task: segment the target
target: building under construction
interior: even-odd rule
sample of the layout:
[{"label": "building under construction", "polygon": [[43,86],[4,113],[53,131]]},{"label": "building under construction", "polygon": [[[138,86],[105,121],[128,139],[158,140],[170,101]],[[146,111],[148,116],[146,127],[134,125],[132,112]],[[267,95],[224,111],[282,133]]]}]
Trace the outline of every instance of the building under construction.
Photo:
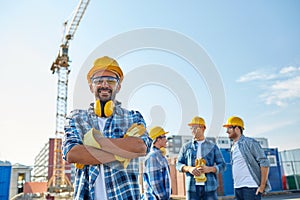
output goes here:
[{"label": "building under construction", "polygon": [[[50,138],[49,140],[40,151],[38,155],[35,158],[33,172],[32,181],[37,182],[46,182],[52,178],[53,174],[53,166],[54,150],[55,140],[54,138]],[[68,180],[72,181],[74,178],[74,173],[72,173],[72,165],[68,163],[65,163],[64,172],[63,176],[66,176]],[[61,139],[57,139],[59,140],[57,141],[61,143]]]}]

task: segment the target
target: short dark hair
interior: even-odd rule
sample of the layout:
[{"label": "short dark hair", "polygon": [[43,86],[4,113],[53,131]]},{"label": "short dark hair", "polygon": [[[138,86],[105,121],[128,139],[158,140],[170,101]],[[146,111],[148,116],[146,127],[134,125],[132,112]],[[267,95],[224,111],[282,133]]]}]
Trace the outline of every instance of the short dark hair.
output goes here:
[{"label": "short dark hair", "polygon": [[237,126],[240,130],[241,134],[243,134],[243,128],[239,126]]}]

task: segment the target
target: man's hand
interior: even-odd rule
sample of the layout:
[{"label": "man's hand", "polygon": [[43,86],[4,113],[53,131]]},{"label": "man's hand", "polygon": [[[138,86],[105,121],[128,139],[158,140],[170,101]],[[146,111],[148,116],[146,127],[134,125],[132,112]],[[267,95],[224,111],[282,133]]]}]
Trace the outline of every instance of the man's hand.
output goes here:
[{"label": "man's hand", "polygon": [[193,175],[196,176],[200,176],[201,174],[200,170],[198,168],[191,166],[184,166],[183,168],[183,172],[188,172]]},{"label": "man's hand", "polygon": [[265,189],[265,187],[261,186],[260,185],[257,189],[256,194],[257,196],[259,192],[260,193],[263,194]]},{"label": "man's hand", "polygon": [[201,174],[200,170],[199,169],[195,167],[191,167],[191,170],[190,168],[189,173],[193,174],[195,176],[200,176]]},{"label": "man's hand", "polygon": [[208,173],[212,173],[210,172],[216,173],[216,168],[214,167],[204,166],[202,166],[197,169],[199,169],[201,173],[206,173],[204,174]]}]

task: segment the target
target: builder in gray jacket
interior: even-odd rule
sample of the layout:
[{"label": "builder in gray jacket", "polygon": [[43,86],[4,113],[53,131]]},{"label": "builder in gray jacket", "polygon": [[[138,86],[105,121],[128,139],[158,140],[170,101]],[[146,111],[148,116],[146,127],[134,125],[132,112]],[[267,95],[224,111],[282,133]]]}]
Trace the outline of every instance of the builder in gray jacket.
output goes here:
[{"label": "builder in gray jacket", "polygon": [[244,123],[242,119],[233,115],[232,117],[228,118],[227,123],[222,126],[227,128],[228,137],[233,140],[233,144],[231,150],[231,157],[232,171],[234,183],[235,195],[237,200],[260,200],[262,193],[269,191],[271,188],[270,184],[268,180],[268,176],[270,163],[258,141],[252,138],[246,137],[243,134],[244,127]]}]

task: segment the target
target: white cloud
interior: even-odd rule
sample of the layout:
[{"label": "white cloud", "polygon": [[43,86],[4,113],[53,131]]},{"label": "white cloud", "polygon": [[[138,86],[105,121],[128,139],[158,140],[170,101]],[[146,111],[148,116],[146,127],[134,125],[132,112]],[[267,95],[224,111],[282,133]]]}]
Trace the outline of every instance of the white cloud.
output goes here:
[{"label": "white cloud", "polygon": [[291,100],[300,98],[300,76],[299,76],[289,79],[281,81],[277,81],[276,83],[272,84],[270,88],[261,96],[265,103],[268,104],[275,104],[279,106],[284,106]]},{"label": "white cloud", "polygon": [[278,106],[286,106],[289,102],[293,100],[300,99],[300,67],[288,66],[289,67],[284,67],[280,69],[277,73],[267,73],[266,71],[260,70],[254,71],[240,77],[237,82],[261,81],[262,88],[264,88],[262,93],[260,97],[267,105],[274,104]]},{"label": "white cloud", "polygon": [[289,66],[287,67],[285,67],[281,69],[279,73],[282,74],[287,74],[295,72],[300,71],[300,67],[296,68],[298,67]]},{"label": "white cloud", "polygon": [[240,77],[237,81],[238,82],[247,82],[257,80],[269,80],[275,78],[275,75],[273,74],[266,74],[265,72],[261,71],[254,71],[252,72],[251,72],[247,74]]}]

